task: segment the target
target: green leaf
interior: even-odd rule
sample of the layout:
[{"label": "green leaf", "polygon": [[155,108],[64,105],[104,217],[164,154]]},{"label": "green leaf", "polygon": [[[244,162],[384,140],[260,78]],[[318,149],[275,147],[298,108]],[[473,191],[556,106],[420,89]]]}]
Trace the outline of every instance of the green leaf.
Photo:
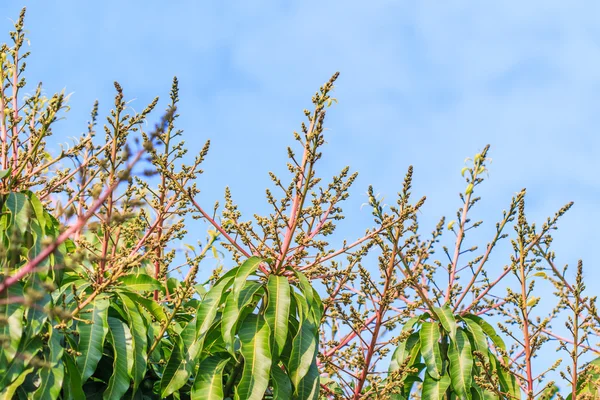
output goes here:
[{"label": "green leaf", "polygon": [[414,332],[405,340],[399,343],[398,346],[394,352],[390,363],[389,370],[390,373],[395,371],[399,369],[403,364],[407,358],[411,358],[408,362],[407,366],[411,366],[415,362],[421,346],[420,336],[419,332]]},{"label": "green leaf", "polygon": [[487,390],[482,389],[476,382],[473,382],[473,385],[471,389],[472,399],[475,400],[500,400],[498,396],[498,395]]},{"label": "green leaf", "polygon": [[481,326],[476,322],[470,319],[463,318],[468,330],[471,334],[473,338],[475,349],[481,353],[484,357],[487,363],[489,361],[488,356],[488,349],[489,349],[485,334]]},{"label": "green leaf", "polygon": [[218,400],[223,399],[223,370],[230,358],[229,356],[224,358],[218,355],[212,355],[201,362],[191,392],[191,400]]},{"label": "green leaf", "polygon": [[419,334],[421,345],[421,353],[427,367],[427,371],[431,377],[437,380],[441,378],[442,365],[442,361],[439,344],[441,337],[438,324],[435,322],[423,322]]},{"label": "green leaf", "polygon": [[452,386],[454,390],[460,398],[464,398],[471,399],[472,374],[473,362],[473,357],[469,340],[466,334],[462,328],[457,328],[455,340],[451,341],[448,348],[449,370]]},{"label": "green leaf", "polygon": [[314,359],[307,373],[302,379],[296,389],[295,394],[295,399],[300,400],[317,400],[319,395],[320,384],[320,380],[319,371],[316,363],[316,359]]},{"label": "green leaf", "polygon": [[304,297],[300,294],[294,293],[295,298],[300,318],[298,331],[292,341],[292,346],[288,365],[286,366],[293,385],[297,388],[300,382],[308,372],[317,353],[318,337],[317,339],[318,327],[311,319],[307,318],[308,311],[308,306]]},{"label": "green leaf", "polygon": [[224,293],[231,285],[233,281],[233,277],[227,277],[226,279],[222,279],[214,286],[210,289],[204,297],[198,309],[196,322],[197,320],[196,331],[197,338],[204,337],[213,323],[218,309],[222,304],[222,300]]},{"label": "green leaf", "polygon": [[251,314],[243,321],[239,333],[241,345],[241,352],[244,359],[244,367],[240,381],[236,387],[235,394],[235,400],[261,400],[263,397],[268,386],[271,367],[271,353],[269,344],[270,340],[270,330],[263,317],[259,315]]},{"label": "green leaf", "polygon": [[298,280],[299,284],[299,289],[306,299],[306,303],[312,315],[312,320],[316,325],[320,325],[322,316],[323,309],[321,301],[319,296],[306,277],[303,273],[297,271],[293,271]]},{"label": "green leaf", "polygon": [[240,292],[243,288],[249,276],[257,270],[259,265],[263,260],[258,257],[251,257],[239,266],[237,271],[235,275],[233,286],[233,292]]},{"label": "green leaf", "polygon": [[[560,392],[560,389],[555,384],[547,387],[543,390],[543,392],[538,395],[538,399],[541,400],[550,400],[555,399],[556,395]],[[592,392],[590,394],[595,395],[597,395],[593,397],[597,397],[598,393],[598,389],[594,388]],[[569,395],[572,396],[572,393]]]},{"label": "green leaf", "polygon": [[455,339],[457,329],[457,325],[453,314],[451,309],[447,304],[442,307],[433,307],[433,310],[444,329],[448,333],[451,340]]},{"label": "green leaf", "polygon": [[134,292],[138,293],[146,291],[163,290],[163,285],[159,281],[148,275],[144,274],[140,274],[136,275],[131,274],[129,275],[125,275],[118,279],[119,283],[128,290]]},{"label": "green leaf", "polygon": [[301,290],[301,291],[306,298],[308,304],[312,304],[313,302],[313,288],[307,278],[303,273],[298,271],[294,271],[294,275],[297,277],[299,285],[298,285]]},{"label": "green leaf", "polygon": [[[470,320],[475,322],[481,327],[484,332],[492,341],[495,347],[506,351],[506,346],[502,338],[498,335],[493,327],[481,317],[471,314],[467,314],[462,317],[464,321],[465,320]],[[503,359],[508,363],[508,356]]]},{"label": "green leaf", "polygon": [[128,297],[121,293],[120,297],[127,315],[132,336],[133,354],[133,362],[131,374],[133,381],[133,392],[134,394],[145,376],[147,365],[147,323],[142,316],[136,304]]},{"label": "green leaf", "polygon": [[220,327],[217,321],[213,326],[207,333],[205,336],[203,347],[203,353],[206,352],[212,354],[220,352],[226,352],[225,346],[222,337]]},{"label": "green leaf", "polygon": [[69,273],[66,273],[63,279],[62,286],[57,290],[52,293],[53,300],[55,303],[59,303],[70,304],[74,304],[75,302],[73,290],[75,287],[77,296],[81,296],[82,294],[87,293],[87,289],[90,288],[91,284],[85,280],[79,278],[74,276]]},{"label": "green leaf", "polygon": [[[339,381],[328,377],[320,377],[320,386],[323,388],[328,388],[327,392],[328,392],[334,396],[337,395],[343,395],[344,393]],[[394,397],[394,393],[388,400],[401,400]]]},{"label": "green leaf", "polygon": [[162,378],[160,382],[161,398],[166,398],[180,388],[187,382],[189,375],[188,369],[186,367],[190,360],[185,353],[185,349],[182,350],[183,345],[181,343],[181,339],[177,339],[173,345],[173,348],[168,360],[167,365],[165,366]]},{"label": "green leaf", "polygon": [[48,345],[50,352],[48,360],[49,365],[41,369],[40,376],[40,385],[34,394],[33,399],[36,400],[55,400],[59,395],[62,387],[64,375],[64,366],[62,362],[62,358],[64,349],[61,343],[64,335],[60,330],[50,329],[49,332],[50,336],[48,340]]},{"label": "green leaf", "polygon": [[16,391],[23,383],[29,374],[33,371],[34,367],[30,367],[22,372],[14,381],[8,385],[4,387],[0,386],[2,389],[0,392],[0,399],[13,399]]},{"label": "green leaf", "polygon": [[277,365],[273,365],[271,369],[271,376],[273,388],[273,399],[292,399],[292,384],[287,374]]},{"label": "green leaf", "polygon": [[207,290],[205,288],[203,284],[198,284],[194,286],[194,288],[197,294],[201,297],[202,297],[206,294]]},{"label": "green leaf", "polygon": [[181,282],[175,278],[173,277],[171,277],[167,279],[166,285],[169,293],[176,293],[176,292],[181,285]]},{"label": "green leaf", "polygon": [[[408,339],[400,343],[394,352],[391,360],[388,372],[392,372],[398,369],[401,364],[406,358],[408,355],[408,353],[404,354],[406,347]],[[415,324],[420,320],[421,320],[421,316],[417,316],[409,319],[402,327],[401,334],[410,330],[413,329]]]},{"label": "green leaf", "polygon": [[433,379],[430,375],[426,373],[424,378],[421,398],[429,400],[441,400],[445,398],[446,391],[450,385],[451,382],[450,377],[446,374],[444,375],[438,380]]},{"label": "green leaf", "polygon": [[29,200],[34,213],[36,222],[40,225],[41,229],[45,232],[46,224],[46,218],[44,213],[44,209],[43,205],[36,195],[30,191],[25,192]]},{"label": "green leaf", "polygon": [[[196,340],[196,321],[193,320],[184,325],[183,329],[181,330],[179,334],[182,340],[185,349],[191,348]],[[183,320],[181,323],[182,324],[186,323]]]},{"label": "green leaf", "polygon": [[23,334],[23,323],[24,307],[18,300],[24,296],[22,282],[17,282],[0,294],[0,337],[9,339],[8,345],[0,347],[0,375],[2,375],[6,368],[14,358],[17,353],[17,350]]},{"label": "green leaf", "polygon": [[517,399],[517,400],[521,398],[521,394],[519,386],[517,384],[515,376],[511,373],[503,368],[499,360],[493,353],[489,352],[489,356],[497,372],[500,384],[502,391],[507,393],[512,396],[511,399]]},{"label": "green leaf", "polygon": [[290,285],[286,277],[280,276],[270,275],[267,285],[268,302],[265,314],[265,319],[271,330],[271,347],[275,362],[278,360],[285,345],[288,333],[289,316],[291,299],[290,298]]},{"label": "green leaf", "polygon": [[[195,333],[194,339],[185,346],[181,342],[181,349],[176,343],[170,356],[166,366],[160,383],[161,395],[164,398],[168,396],[186,384],[195,363],[202,350],[207,333],[212,325],[218,310],[222,303],[223,292],[231,285],[233,278],[229,275],[227,278],[219,280],[217,284],[210,289],[203,299],[196,314]],[[187,325],[191,328],[195,326],[190,323]],[[182,338],[187,335],[182,332]],[[185,350],[185,354],[181,353]]]},{"label": "green leaf", "polygon": [[7,386],[15,379],[17,379],[23,371],[29,364],[34,357],[42,348],[42,342],[40,336],[35,336],[30,341],[22,340],[17,351],[18,357],[15,357],[4,373],[0,377],[0,388]]},{"label": "green leaf", "polygon": [[[27,254],[27,258],[31,260],[38,256],[43,250],[42,245],[42,241],[44,237],[44,234],[41,227],[36,219],[31,219],[29,226],[29,232],[33,240],[31,243],[30,239],[23,243],[26,245]],[[49,254],[51,255],[44,260],[36,267],[36,271],[45,279],[45,275],[48,271],[46,267],[56,264],[54,254]]]},{"label": "green leaf", "polygon": [[297,335],[299,328],[299,322],[295,315],[295,311],[296,307],[294,297],[292,296],[291,310],[288,327],[288,336],[287,340],[280,357],[280,360],[284,365],[286,369],[288,368],[291,354],[293,338]]},{"label": "green leaf", "polygon": [[262,260],[257,257],[251,257],[238,267],[234,279],[232,291],[227,298],[225,305],[225,309],[223,313],[221,326],[223,338],[227,348],[230,353],[235,356],[234,345],[234,337],[236,330],[236,326],[238,322],[242,309],[244,305],[240,304],[240,296],[250,275],[255,272]]},{"label": "green leaf", "polygon": [[[577,394],[587,394],[598,395],[598,386],[594,383],[600,381],[600,373],[598,368],[600,367],[600,358],[596,358],[588,363],[586,367],[587,374],[580,374],[577,384]],[[587,377],[589,379],[584,379]]]},{"label": "green leaf", "polygon": [[67,353],[63,353],[63,361],[66,367],[66,376],[65,382],[68,383],[64,386],[65,394],[65,400],[76,400],[86,398],[82,388],[83,385],[80,372],[76,365],[74,360],[72,356]]},{"label": "green leaf", "polygon": [[52,298],[46,289],[42,286],[42,282],[38,274],[32,274],[27,279],[24,290],[25,293],[32,292],[40,296],[36,300],[35,305],[26,309],[25,321],[28,322],[24,325],[25,330],[24,334],[25,340],[30,340],[41,332],[48,318],[48,310],[52,303]]},{"label": "green leaf", "polygon": [[120,293],[130,298],[134,303],[138,304],[148,311],[158,322],[165,323],[167,322],[167,317],[162,307],[156,302],[154,300],[145,298],[138,294],[125,290],[119,290],[120,288],[117,287]]},{"label": "green leaf", "polygon": [[7,195],[5,204],[6,210],[10,212],[11,216],[10,221],[11,226],[15,227],[22,233],[27,232],[30,218],[32,212],[30,203],[28,198],[24,193],[12,192]]},{"label": "green leaf", "polygon": [[294,274],[298,280],[298,284],[297,285],[303,295],[305,296],[307,304],[313,304],[313,289],[310,283],[304,274],[294,270]]},{"label": "green leaf", "polygon": [[243,310],[248,306],[255,306],[258,301],[257,297],[262,297],[264,294],[264,283],[257,281],[250,280],[245,283],[245,285],[240,294],[238,301],[238,305],[241,310]]},{"label": "green leaf", "polygon": [[108,317],[108,323],[109,327],[108,340],[112,345],[113,349],[113,373],[109,380],[107,388],[103,395],[103,400],[120,399],[126,393],[130,385],[130,376],[131,370],[130,366],[133,360],[132,347],[132,338],[131,333],[127,325],[122,321],[116,318]]},{"label": "green leaf", "polygon": [[81,318],[86,318],[89,322],[81,321],[77,324],[77,331],[79,335],[78,351],[82,354],[75,359],[78,367],[82,373],[82,381],[85,382],[94,372],[99,361],[102,356],[102,351],[104,343],[108,330],[108,323],[107,319],[109,303],[107,299],[99,299],[97,298],[85,307],[84,311],[90,311],[80,314]]},{"label": "green leaf", "polygon": [[[413,387],[415,383],[419,382],[419,383],[423,382],[419,376],[418,376],[425,367],[425,364],[413,364],[412,368],[417,368],[418,370],[417,374],[413,375],[409,375],[404,378],[403,383],[402,389],[401,393],[405,396],[406,399],[411,399],[410,395]],[[446,375],[449,380],[449,377],[446,373]]]}]

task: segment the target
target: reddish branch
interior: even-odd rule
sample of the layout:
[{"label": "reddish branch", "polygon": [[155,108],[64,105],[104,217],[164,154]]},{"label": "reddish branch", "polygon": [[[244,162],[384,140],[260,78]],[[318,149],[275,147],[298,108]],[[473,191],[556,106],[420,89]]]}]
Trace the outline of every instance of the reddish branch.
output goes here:
[{"label": "reddish branch", "polygon": [[471,279],[467,285],[462,291],[462,293],[459,298],[456,302],[453,309],[455,313],[466,296],[471,290],[475,283],[477,278],[481,272],[490,255],[492,250],[494,247],[496,242],[499,238],[501,234],[502,230],[506,223],[506,220],[504,220],[500,228],[497,232],[494,238],[488,245],[485,253],[478,266]]},{"label": "reddish branch", "polygon": [[387,226],[382,226],[376,229],[372,232],[368,234],[357,240],[349,245],[344,246],[344,247],[325,256],[316,260],[309,264],[298,268],[299,271],[303,271],[309,269],[314,266],[336,257],[361,244],[366,241],[371,239],[380,233],[384,230],[397,223],[397,221],[392,221],[394,222]]},{"label": "reddish branch", "polygon": [[[95,213],[103,204],[119,185],[122,181],[118,180],[108,187],[85,214],[79,217],[76,222],[56,238],[50,245],[45,248],[35,257],[13,275],[6,278],[0,284],[0,293],[1,293],[20,280],[26,275],[34,271],[36,267],[48,257],[64,242],[71,237],[72,234],[82,228],[89,219],[93,217]],[[141,157],[144,151],[140,150],[126,169],[131,170]]]},{"label": "reddish branch", "polygon": [[240,246],[213,218],[208,215],[204,210],[195,200],[191,194],[188,189],[187,193],[189,198],[192,203],[196,208],[203,216],[206,219],[232,244],[235,248],[245,256],[249,258],[251,257],[250,253],[249,253]]},{"label": "reddish branch", "polygon": [[0,85],[0,138],[2,142],[1,147],[2,169],[5,170],[8,168],[7,147],[8,143],[8,139],[6,121],[6,116],[5,112],[6,108],[4,88],[4,85]]},{"label": "reddish branch", "polygon": [[[70,173],[63,178],[56,182],[54,186],[46,189],[44,194],[39,197],[41,201],[51,194],[55,189],[71,179],[75,175],[88,165],[94,157],[89,157],[84,160],[81,164]],[[105,144],[105,145],[98,149],[98,153],[103,152],[110,144],[110,142]],[[40,167],[33,170],[30,174],[34,175],[38,173],[44,169]],[[89,178],[91,179],[85,185],[89,184],[93,178]],[[47,164],[42,167],[47,167]]]},{"label": "reddish branch", "polygon": [[[158,231],[157,232],[157,246],[155,250],[155,255],[156,259],[154,263],[154,279],[159,280],[160,273],[160,269],[162,254],[163,250],[160,244],[162,237],[164,226],[163,214],[159,211],[156,226]],[[165,201],[166,183],[166,179],[165,174],[161,174],[161,187],[162,189],[159,198],[159,207],[162,207]],[[168,155],[169,152],[170,134],[165,135],[165,147],[164,154]],[[155,289],[153,296],[154,300],[158,302],[159,295],[159,291]],[[168,285],[164,285],[167,292],[167,297],[169,297],[168,289]],[[166,170],[166,164],[165,167]]]},{"label": "reddish branch", "polygon": [[[360,332],[354,331],[347,335],[335,346],[324,353],[323,352],[323,357],[326,358],[330,357],[334,354],[353,340]],[[364,322],[363,327],[360,331],[364,330],[368,326],[375,320],[377,316],[375,314],[371,316]],[[322,365],[319,361],[317,365]]]},{"label": "reddish branch", "polygon": [[457,266],[460,253],[461,246],[464,239],[465,227],[468,212],[470,205],[472,191],[466,195],[463,208],[456,242],[455,249],[450,271],[450,275],[446,294],[445,299],[445,303],[448,303],[451,297],[452,291],[455,281]]},{"label": "reddish branch", "polygon": [[[110,220],[111,222],[112,213],[114,205],[113,195],[112,190],[108,195],[106,209],[106,213],[103,230],[103,237],[100,262],[99,264],[98,279],[98,283],[101,284],[103,280],[107,261],[108,247],[111,237]],[[121,128],[120,123],[120,109],[118,109],[115,116],[114,129],[114,136],[111,145],[111,152],[110,157],[111,167],[109,175],[109,183],[112,185],[115,180],[115,171],[117,163],[117,143],[119,136],[119,132]]]},{"label": "reddish branch", "polygon": [[[536,245],[536,246],[550,266],[556,278],[560,280],[561,284],[565,286],[571,294],[575,295],[575,292],[572,286],[564,277],[560,270],[556,266],[551,257],[547,252],[543,250],[539,242]],[[589,302],[584,302],[580,297],[579,300],[583,305],[589,312],[591,316],[595,319],[598,324],[600,324],[600,316],[598,316],[597,311],[592,308]]]},{"label": "reddish branch", "polygon": [[298,180],[296,187],[296,191],[293,202],[288,223],[288,228],[285,234],[279,257],[278,263],[275,268],[276,271],[282,268],[288,251],[294,235],[295,230],[297,226],[302,208],[306,195],[306,187],[303,191],[304,181],[306,179],[306,186],[308,186],[312,168],[309,169],[308,177],[305,175],[310,149],[309,145],[310,141],[310,137],[314,129],[315,122],[317,118],[317,112],[315,111],[306,135],[306,142],[304,146],[303,156],[299,171]]},{"label": "reddish branch", "polygon": [[382,293],[382,300],[375,312],[375,326],[372,333],[371,340],[368,346],[363,368],[354,390],[354,398],[359,399],[366,380],[371,368],[371,362],[379,339],[379,335],[387,308],[387,302],[386,297],[390,288],[392,274],[395,264],[396,254],[399,240],[401,236],[401,229],[397,227],[397,232],[394,238],[393,247],[386,272],[386,277]]},{"label": "reddish branch", "polygon": [[17,48],[14,52],[14,66],[12,86],[13,86],[12,106],[13,118],[13,131],[12,135],[13,155],[13,174],[17,172],[18,154],[18,126],[17,122],[19,117],[18,106],[18,75],[19,77],[18,61],[19,61]]},{"label": "reddish branch", "polygon": [[525,272],[525,254],[523,251],[523,245],[521,251],[519,263],[520,263],[521,297],[522,305],[521,309],[523,326],[522,330],[524,337],[525,363],[527,378],[527,391],[528,398],[532,398],[534,390],[534,385],[532,359],[533,355],[531,345],[531,334],[529,328],[529,315],[527,307],[527,284]]},{"label": "reddish branch", "polygon": [[[506,267],[500,276],[496,280],[491,283],[473,300],[471,304],[461,311],[462,315],[466,314],[469,310],[475,306],[480,302],[482,298],[486,296],[489,291],[494,287],[512,270],[510,267]],[[539,246],[539,242],[547,233],[551,226],[547,226],[541,233],[537,235],[533,241],[525,248],[525,255],[531,251],[534,246]],[[572,290],[571,286],[565,281],[565,284]],[[546,258],[549,262],[548,258]]]},{"label": "reddish branch", "polygon": [[[242,248],[212,217],[206,213],[202,207],[196,202],[191,193],[190,190],[186,190],[187,195],[191,202],[207,221],[209,221],[213,227],[219,231],[228,241],[232,245],[241,253],[249,259],[252,255]],[[268,270],[261,264],[259,268],[263,273],[268,274]]]},{"label": "reddish branch", "polygon": [[[320,219],[315,229],[310,232],[305,240],[307,242],[313,239],[317,235],[318,235],[327,221],[331,212],[335,206],[337,201],[337,197],[336,199],[332,200],[328,208]],[[305,244],[299,246],[295,249],[295,253],[298,253],[305,249]],[[287,257],[287,262],[293,257],[293,253]]]}]

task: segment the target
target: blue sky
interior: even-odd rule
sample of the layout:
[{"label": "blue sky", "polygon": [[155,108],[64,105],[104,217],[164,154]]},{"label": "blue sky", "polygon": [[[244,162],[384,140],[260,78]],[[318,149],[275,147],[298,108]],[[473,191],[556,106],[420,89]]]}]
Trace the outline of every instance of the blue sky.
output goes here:
[{"label": "blue sky", "polygon": [[[93,101],[98,99],[104,112],[112,105],[114,79],[120,82],[138,111],[157,94],[165,107],[173,75],[180,80],[180,127],[185,129],[189,151],[197,152],[208,137],[213,143],[200,184],[202,204],[210,205],[222,196],[224,186],[229,185],[247,215],[263,209],[263,188],[269,184],[267,170],[282,171],[285,164],[285,149],[303,117],[302,109],[309,106],[312,93],[336,71],[342,72],[334,93],[340,102],[327,114],[329,130],[321,174],[328,177],[346,165],[361,173],[345,208],[353,216],[341,226],[348,238],[358,237],[370,223],[369,211],[360,208],[367,186],[372,183],[377,191],[391,199],[399,189],[408,164],[415,167],[414,194],[429,197],[422,215],[422,228],[428,233],[443,214],[451,218],[460,204],[457,195],[465,187],[459,173],[465,159],[491,143],[490,179],[480,188],[483,199],[473,216],[488,221],[480,231],[489,232],[514,193],[524,187],[528,188],[528,217],[540,223],[569,200],[576,206],[562,219],[554,242],[560,264],[584,260],[589,290],[598,293],[594,280],[600,277],[594,258],[600,218],[600,135],[600,34],[598,2],[527,1],[470,2],[346,1],[306,1],[298,2],[252,1],[207,2],[189,1],[108,1],[4,1],[0,6],[0,28],[7,33],[23,4],[28,7],[27,25],[33,54],[29,61],[29,83],[43,81],[48,94],[63,89],[73,92],[68,120],[60,122],[61,136],[76,136],[84,131]],[[496,257],[494,266],[500,270],[508,259]]]}]

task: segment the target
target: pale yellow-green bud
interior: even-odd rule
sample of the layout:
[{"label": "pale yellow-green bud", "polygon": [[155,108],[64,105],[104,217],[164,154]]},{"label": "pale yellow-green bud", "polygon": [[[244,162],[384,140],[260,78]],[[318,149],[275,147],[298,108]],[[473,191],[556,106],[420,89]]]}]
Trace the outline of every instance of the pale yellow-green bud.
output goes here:
[{"label": "pale yellow-green bud", "polygon": [[472,183],[468,185],[465,192],[467,195],[472,193],[473,191],[474,186]]},{"label": "pale yellow-green bud", "polygon": [[527,302],[527,306],[531,307],[537,305],[540,299],[540,297],[530,297]]}]

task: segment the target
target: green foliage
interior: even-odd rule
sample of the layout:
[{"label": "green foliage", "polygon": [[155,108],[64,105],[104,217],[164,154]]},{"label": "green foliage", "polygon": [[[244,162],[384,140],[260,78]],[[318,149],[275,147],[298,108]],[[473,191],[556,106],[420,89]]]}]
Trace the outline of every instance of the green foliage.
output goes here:
[{"label": "green foliage", "polygon": [[[426,198],[411,200],[412,170],[410,166],[395,204],[387,204],[369,187],[368,202],[375,225],[362,237],[335,249],[327,241],[344,215],[341,205],[357,175],[346,167],[326,185],[316,173],[324,138],[325,111],[338,101],[330,96],[337,73],[313,95],[314,108],[294,137],[302,155],[289,148],[289,183],[270,173],[275,189],[265,192],[272,212],[245,222],[228,188],[221,220],[197,203],[197,181],[209,142],[188,166],[182,132],[175,128],[179,83],[174,79],[167,110],[151,132],[143,130],[158,98],[139,113],[130,113],[122,87],[115,82],[115,101],[101,140],[96,139],[97,103],[93,108],[87,134],[54,158],[45,148],[54,123],[67,106],[64,94],[44,98],[41,86],[21,103],[19,93],[25,86],[23,10],[11,33],[12,45],[0,47],[0,269],[0,397],[8,399],[327,399],[562,399],[558,386],[544,377],[557,369],[568,387],[568,399],[597,399],[600,388],[600,358],[588,362],[599,351],[589,343],[599,335],[596,299],[586,295],[581,262],[572,283],[554,263],[550,234],[570,203],[539,227],[525,218],[525,190],[515,195],[482,254],[475,245],[465,249],[466,234],[480,225],[469,218],[490,159],[487,146],[460,171],[466,183],[456,221],[441,219],[428,240],[419,233],[418,214]],[[491,252],[513,226],[511,262],[500,272],[485,269]],[[211,226],[206,239],[182,252],[176,243],[185,238],[186,217],[202,219]],[[571,363],[559,370],[559,361],[549,368],[534,363],[537,355],[554,339]],[[534,285],[553,284],[559,301],[550,316],[540,316]],[[445,230],[455,234],[451,249],[441,246],[447,262],[434,258]],[[197,283],[198,268],[209,261],[218,263],[209,280]],[[569,338],[556,334],[549,322],[563,315]],[[224,270],[220,256],[231,257],[234,267]],[[499,282],[513,282],[503,295]]]},{"label": "green foliage", "polygon": [[480,318],[469,314],[453,316],[447,307],[436,308],[436,319],[426,320],[430,318],[427,314],[413,319],[404,326],[401,340],[393,354],[388,378],[394,386],[401,388],[396,395],[401,399],[409,399],[414,382],[422,382],[423,398],[444,398],[449,389],[460,398],[477,399],[520,398],[520,392],[516,386],[513,376],[505,374],[500,363],[490,364],[489,360],[496,357],[491,349],[495,348],[500,349],[505,348],[505,344],[492,327],[487,324],[485,332],[478,323],[488,324]]}]

